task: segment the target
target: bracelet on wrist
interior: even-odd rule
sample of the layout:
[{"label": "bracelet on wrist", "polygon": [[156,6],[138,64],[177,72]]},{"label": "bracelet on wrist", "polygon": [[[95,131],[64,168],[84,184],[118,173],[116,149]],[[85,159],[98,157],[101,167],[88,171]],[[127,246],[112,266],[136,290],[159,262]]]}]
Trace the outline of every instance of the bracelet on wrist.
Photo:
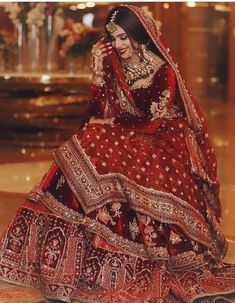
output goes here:
[{"label": "bracelet on wrist", "polygon": [[104,76],[104,72],[101,70],[95,70],[93,71],[95,75]]},{"label": "bracelet on wrist", "polygon": [[92,81],[95,85],[99,86],[103,86],[105,82],[104,81],[102,76],[96,75],[92,77]]}]

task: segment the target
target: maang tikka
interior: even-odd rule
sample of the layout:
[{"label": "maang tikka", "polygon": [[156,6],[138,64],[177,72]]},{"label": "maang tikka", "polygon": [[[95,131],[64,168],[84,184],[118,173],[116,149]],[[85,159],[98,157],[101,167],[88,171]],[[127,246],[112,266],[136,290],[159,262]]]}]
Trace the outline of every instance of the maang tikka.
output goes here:
[{"label": "maang tikka", "polygon": [[114,11],[110,19],[110,22],[106,25],[106,29],[110,32],[108,33],[113,33],[117,28],[117,26],[115,22],[115,19],[118,12],[118,10],[117,10],[115,11]]}]

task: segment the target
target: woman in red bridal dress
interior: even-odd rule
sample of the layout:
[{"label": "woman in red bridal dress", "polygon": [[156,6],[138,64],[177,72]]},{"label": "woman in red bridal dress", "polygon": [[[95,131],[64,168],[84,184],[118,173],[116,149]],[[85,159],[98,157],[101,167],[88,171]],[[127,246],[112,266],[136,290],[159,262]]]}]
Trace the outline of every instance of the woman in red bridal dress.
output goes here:
[{"label": "woman in red bridal dress", "polygon": [[195,100],[188,90],[154,21],[140,9],[131,5],[120,5],[110,12],[105,23],[107,36],[111,43],[104,39],[97,42],[93,48],[93,73],[91,89],[92,95],[83,124],[77,134],[55,151],[53,164],[40,183],[29,194],[27,199],[9,226],[0,243],[0,273],[3,280],[38,288],[48,299],[69,302],[73,299],[89,302],[118,303],[235,302],[235,266],[221,263],[228,247],[220,226],[221,212],[219,198],[219,186],[216,176],[216,159],[210,143],[204,118]]}]

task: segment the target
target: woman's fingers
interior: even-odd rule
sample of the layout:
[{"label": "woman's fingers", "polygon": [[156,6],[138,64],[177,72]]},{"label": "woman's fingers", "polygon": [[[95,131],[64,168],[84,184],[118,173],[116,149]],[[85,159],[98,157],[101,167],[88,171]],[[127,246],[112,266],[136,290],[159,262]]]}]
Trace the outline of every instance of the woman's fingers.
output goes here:
[{"label": "woman's fingers", "polygon": [[99,49],[104,49],[112,45],[110,44],[112,43],[108,42],[104,43],[99,40],[96,44],[94,44],[92,49],[96,50]]},{"label": "woman's fingers", "polygon": [[109,46],[107,47],[102,50],[102,55],[101,53],[100,58],[103,58],[107,56],[112,53],[112,51],[113,47],[111,46]]},{"label": "woman's fingers", "polygon": [[91,68],[94,70],[102,70],[103,68],[103,61],[104,57],[108,56],[112,51],[112,46],[110,42],[104,43],[100,42],[102,41],[100,39],[92,48],[92,61]]},{"label": "woman's fingers", "polygon": [[97,49],[93,52],[94,56],[95,56],[102,59],[102,58],[106,56],[112,52],[112,46],[106,46],[108,47],[104,47]]},{"label": "woman's fingers", "polygon": [[96,49],[99,49],[102,53],[106,51],[107,50],[111,49],[112,48],[111,44],[107,44],[103,45]]},{"label": "woman's fingers", "polygon": [[106,54],[110,52],[112,50],[112,46],[110,47],[111,46],[107,47],[102,51],[102,54]]},{"label": "woman's fingers", "polygon": [[112,48],[110,51],[109,49],[106,53],[105,51],[104,57],[105,57],[111,54],[112,52]]},{"label": "woman's fingers", "polygon": [[104,37],[99,40],[98,41],[96,44],[99,45],[111,44],[111,42],[107,42],[103,41],[105,40],[105,37]]},{"label": "woman's fingers", "polygon": [[106,43],[102,42],[100,39],[94,46],[96,49],[99,48],[103,47]]},{"label": "woman's fingers", "polygon": [[105,37],[103,37],[97,41],[97,44],[103,44],[104,42]]},{"label": "woman's fingers", "polygon": [[111,48],[113,47],[107,46],[102,46],[104,47],[100,47],[99,50],[102,52],[100,53],[104,53]]}]

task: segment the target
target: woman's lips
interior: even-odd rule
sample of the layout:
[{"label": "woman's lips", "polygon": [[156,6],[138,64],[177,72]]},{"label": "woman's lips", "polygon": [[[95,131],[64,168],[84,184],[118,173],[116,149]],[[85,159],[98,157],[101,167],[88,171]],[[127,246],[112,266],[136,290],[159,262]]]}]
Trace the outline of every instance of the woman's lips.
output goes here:
[{"label": "woman's lips", "polygon": [[122,55],[126,52],[127,48],[123,49],[118,50],[119,54]]}]

